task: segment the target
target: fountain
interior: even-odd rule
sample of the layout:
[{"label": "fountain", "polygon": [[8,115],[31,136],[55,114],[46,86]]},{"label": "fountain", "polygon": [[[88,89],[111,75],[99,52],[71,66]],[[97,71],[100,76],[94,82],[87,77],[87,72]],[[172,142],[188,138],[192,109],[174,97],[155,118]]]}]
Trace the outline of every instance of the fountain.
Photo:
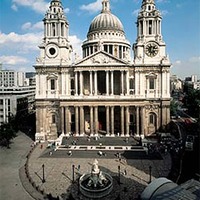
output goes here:
[{"label": "fountain", "polygon": [[89,174],[83,174],[80,178],[79,182],[80,192],[86,197],[95,199],[104,197],[108,195],[109,195],[113,188],[113,181],[112,177],[108,174],[99,170],[98,162],[95,158],[94,164],[93,162],[91,173]]}]

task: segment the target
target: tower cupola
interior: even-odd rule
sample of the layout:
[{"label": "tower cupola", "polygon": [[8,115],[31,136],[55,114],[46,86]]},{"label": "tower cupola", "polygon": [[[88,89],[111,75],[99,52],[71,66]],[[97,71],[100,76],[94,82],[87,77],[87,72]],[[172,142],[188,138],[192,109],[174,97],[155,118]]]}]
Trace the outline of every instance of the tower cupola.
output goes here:
[{"label": "tower cupola", "polygon": [[43,21],[44,21],[44,25],[45,29],[44,35],[45,39],[52,39],[59,38],[68,39],[69,32],[68,34],[69,25],[67,20],[65,16],[61,1],[59,0],[52,0],[50,4],[50,6],[47,12]]},{"label": "tower cupola", "polygon": [[103,0],[102,3],[102,13],[106,12],[110,12],[110,4],[109,0]]}]

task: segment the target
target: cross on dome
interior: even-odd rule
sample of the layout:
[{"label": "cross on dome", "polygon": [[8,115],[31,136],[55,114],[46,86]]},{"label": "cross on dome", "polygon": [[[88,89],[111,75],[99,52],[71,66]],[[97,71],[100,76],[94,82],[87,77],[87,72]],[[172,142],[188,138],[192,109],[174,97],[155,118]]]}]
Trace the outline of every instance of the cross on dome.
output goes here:
[{"label": "cross on dome", "polygon": [[102,13],[105,12],[110,12],[110,1],[108,0],[102,0]]}]

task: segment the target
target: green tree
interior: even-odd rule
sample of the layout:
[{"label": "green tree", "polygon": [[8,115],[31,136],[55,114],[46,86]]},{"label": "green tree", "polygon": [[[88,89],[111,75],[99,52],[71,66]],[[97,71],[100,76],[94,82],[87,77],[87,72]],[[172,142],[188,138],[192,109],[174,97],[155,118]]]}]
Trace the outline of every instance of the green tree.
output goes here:
[{"label": "green tree", "polygon": [[200,90],[190,89],[185,97],[183,102],[185,107],[189,108],[188,109],[188,114],[193,117],[196,118],[200,117],[199,116],[199,112],[200,100]]},{"label": "green tree", "polygon": [[17,126],[15,122],[15,119],[12,115],[10,118],[9,116],[9,123],[5,123],[0,126],[0,145],[3,146],[7,147],[8,149],[10,146],[11,141],[15,136],[16,138]]},{"label": "green tree", "polygon": [[175,100],[171,100],[170,105],[170,115],[172,116],[176,116],[177,114],[177,109],[178,105],[176,101]]}]

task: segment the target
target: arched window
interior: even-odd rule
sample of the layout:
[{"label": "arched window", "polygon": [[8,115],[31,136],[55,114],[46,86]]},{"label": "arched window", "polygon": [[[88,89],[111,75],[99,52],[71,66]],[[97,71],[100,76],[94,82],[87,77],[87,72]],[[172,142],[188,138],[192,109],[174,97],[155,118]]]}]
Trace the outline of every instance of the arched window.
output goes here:
[{"label": "arched window", "polygon": [[52,79],[50,81],[50,86],[51,90],[55,90],[56,89],[55,85],[55,81],[56,80]]},{"label": "arched window", "polygon": [[147,81],[147,89],[151,90],[155,90],[156,88],[156,83],[157,75],[152,73],[150,75],[149,73],[146,77]]},{"label": "arched window", "polygon": [[155,78],[151,77],[149,79],[149,89],[155,89]]},{"label": "arched window", "polygon": [[156,117],[155,113],[150,113],[149,116],[149,124],[157,125],[156,124]]},{"label": "arched window", "polygon": [[52,124],[55,124],[56,122],[56,116],[54,115],[52,115]]}]

